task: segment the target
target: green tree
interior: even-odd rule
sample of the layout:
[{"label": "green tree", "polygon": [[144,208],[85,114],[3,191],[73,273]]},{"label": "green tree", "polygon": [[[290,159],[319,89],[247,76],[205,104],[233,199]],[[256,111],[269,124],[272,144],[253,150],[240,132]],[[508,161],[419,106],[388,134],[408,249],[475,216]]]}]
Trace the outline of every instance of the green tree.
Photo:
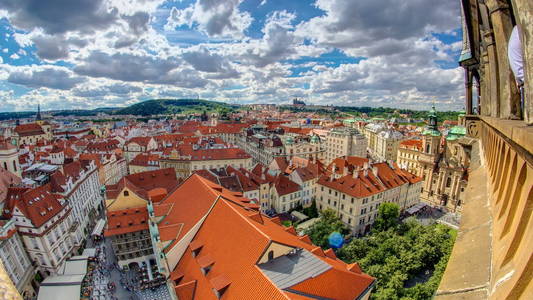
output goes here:
[{"label": "green tree", "polygon": [[319,221],[318,221],[310,227],[303,231],[305,234],[309,235],[309,236],[314,244],[323,248],[324,249],[330,248],[328,240],[329,235],[334,232],[338,232],[344,235],[349,232],[344,224],[336,215],[335,211],[328,209],[321,212]]},{"label": "green tree", "polygon": [[396,226],[398,224],[399,212],[399,206],[393,203],[389,203],[385,202],[387,203],[382,203],[379,207],[378,212],[378,216],[375,220],[373,225],[373,229],[378,232],[381,231],[385,231]]},{"label": "green tree", "polygon": [[304,208],[303,208],[302,212],[308,217],[311,219],[311,218],[315,218],[319,216],[315,200],[313,200],[311,206]]}]

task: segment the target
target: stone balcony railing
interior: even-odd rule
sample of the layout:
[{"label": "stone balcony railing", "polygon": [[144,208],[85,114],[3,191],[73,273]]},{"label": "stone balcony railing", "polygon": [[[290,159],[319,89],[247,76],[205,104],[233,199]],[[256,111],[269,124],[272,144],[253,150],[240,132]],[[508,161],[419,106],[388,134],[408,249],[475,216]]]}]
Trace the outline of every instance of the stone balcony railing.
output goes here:
[{"label": "stone balcony railing", "polygon": [[533,160],[533,128],[520,121],[512,121],[487,117],[467,116],[466,124],[469,136],[479,138],[479,142],[472,152],[471,171],[466,193],[461,225],[448,265],[436,294],[436,299],[526,299],[533,294]]}]

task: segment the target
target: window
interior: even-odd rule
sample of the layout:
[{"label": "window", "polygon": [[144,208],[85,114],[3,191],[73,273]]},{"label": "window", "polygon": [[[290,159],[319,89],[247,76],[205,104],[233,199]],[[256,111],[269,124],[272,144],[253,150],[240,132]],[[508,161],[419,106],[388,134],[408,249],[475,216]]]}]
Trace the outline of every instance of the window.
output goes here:
[{"label": "window", "polygon": [[123,194],[125,197],[129,196],[129,192],[128,191],[124,191]]},{"label": "window", "polygon": [[268,252],[268,261],[271,261],[274,257],[274,251],[272,250]]}]

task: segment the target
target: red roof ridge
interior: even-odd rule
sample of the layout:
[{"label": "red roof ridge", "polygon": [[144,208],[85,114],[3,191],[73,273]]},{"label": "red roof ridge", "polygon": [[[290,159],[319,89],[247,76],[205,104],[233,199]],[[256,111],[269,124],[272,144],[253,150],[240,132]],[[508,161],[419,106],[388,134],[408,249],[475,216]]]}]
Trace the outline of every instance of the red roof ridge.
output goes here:
[{"label": "red roof ridge", "polygon": [[322,248],[318,246],[314,248],[311,250],[311,254],[312,253],[318,256],[325,257],[325,254]]},{"label": "red roof ridge", "polygon": [[190,242],[189,247],[190,247],[192,251],[194,251],[201,248],[202,246],[203,248],[203,243],[198,240],[193,240],[195,241]]},{"label": "red roof ridge", "polygon": [[194,298],[195,293],[197,284],[197,280],[191,280],[191,281],[181,284],[175,287],[175,291],[177,295],[180,300],[193,300]]},{"label": "red roof ridge", "polygon": [[332,259],[337,259],[337,257],[335,253],[332,248],[330,248],[325,251],[324,250],[324,254],[328,257]]},{"label": "red roof ridge", "polygon": [[260,212],[255,212],[248,216],[251,219],[261,224],[263,224],[263,220]]},{"label": "red roof ridge", "polygon": [[231,284],[231,281],[223,274],[221,274],[209,280],[214,289],[219,292]]},{"label": "red roof ridge", "polygon": [[354,263],[350,264],[347,264],[346,266],[348,271],[349,270],[351,272],[355,273],[362,274],[362,271],[359,265],[357,264],[359,263]]},{"label": "red roof ridge", "polygon": [[272,218],[271,217],[270,221],[279,225],[283,225],[281,223],[281,219],[277,216]]},{"label": "red roof ridge", "polygon": [[285,231],[294,235],[297,235],[297,233],[294,227],[292,226],[288,227],[287,227],[284,229]]},{"label": "red roof ridge", "polygon": [[311,240],[309,236],[307,234],[305,235],[304,235],[300,237],[299,236],[299,240],[310,245],[313,245]]},{"label": "red roof ridge", "polygon": [[197,261],[201,268],[204,268],[209,266],[215,263],[215,260],[208,254],[204,254],[204,255],[198,258]]}]

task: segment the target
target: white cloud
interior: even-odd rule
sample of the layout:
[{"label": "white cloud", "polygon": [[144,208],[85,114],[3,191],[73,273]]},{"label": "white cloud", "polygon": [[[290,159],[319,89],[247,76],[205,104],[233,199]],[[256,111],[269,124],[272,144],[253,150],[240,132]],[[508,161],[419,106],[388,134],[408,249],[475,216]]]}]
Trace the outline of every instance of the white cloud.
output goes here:
[{"label": "white cloud", "polygon": [[198,0],[186,8],[181,10],[173,8],[165,26],[165,30],[171,30],[178,26],[187,25],[191,27],[198,24],[198,29],[203,32],[212,37],[230,37],[235,39],[244,38],[244,32],[250,25],[253,20],[251,16],[248,12],[241,12],[238,7],[244,0]]}]

